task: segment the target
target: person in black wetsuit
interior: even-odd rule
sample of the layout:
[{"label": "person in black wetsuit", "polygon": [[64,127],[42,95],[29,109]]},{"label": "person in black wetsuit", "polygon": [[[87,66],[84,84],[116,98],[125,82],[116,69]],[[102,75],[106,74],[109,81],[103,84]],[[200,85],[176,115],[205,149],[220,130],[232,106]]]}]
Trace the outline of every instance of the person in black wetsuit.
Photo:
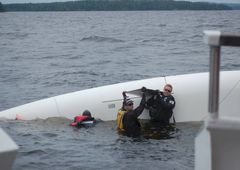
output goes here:
[{"label": "person in black wetsuit", "polygon": [[142,88],[142,91],[146,91],[144,92],[149,93],[153,96],[152,97],[148,99],[146,104],[146,108],[149,109],[149,114],[152,122],[156,122],[162,125],[169,125],[169,121],[172,116],[174,107],[175,107],[175,100],[173,96],[171,95],[173,87],[169,84],[166,84],[164,87],[163,91],[148,89],[145,87]]},{"label": "person in black wetsuit", "polygon": [[142,113],[145,107],[146,97],[145,98],[145,93],[143,93],[142,98],[140,104],[137,108],[134,109],[133,102],[132,100],[127,97],[125,92],[123,92],[124,101],[123,102],[123,108],[125,111],[125,112],[122,119],[123,127],[123,131],[127,136],[136,137],[140,135],[141,133],[141,126],[139,121],[138,118]]}]

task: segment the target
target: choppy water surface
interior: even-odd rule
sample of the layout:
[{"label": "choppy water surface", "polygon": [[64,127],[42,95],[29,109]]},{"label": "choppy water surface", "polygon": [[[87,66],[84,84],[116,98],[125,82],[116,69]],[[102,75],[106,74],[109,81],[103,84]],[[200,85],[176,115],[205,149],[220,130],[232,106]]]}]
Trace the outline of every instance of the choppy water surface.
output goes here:
[{"label": "choppy water surface", "polygon": [[9,133],[20,147],[20,149],[13,169],[21,169],[25,170],[30,169],[58,169],[139,169],[193,169],[194,159],[194,147],[193,143],[194,137],[199,129],[201,123],[179,123],[176,130],[170,132],[169,139],[159,140],[149,137],[131,138],[120,135],[116,132],[116,128],[115,121],[105,122],[98,123],[95,127],[78,129],[69,126],[69,120],[56,118],[52,118],[47,120],[25,121],[13,121],[1,122],[1,126]]},{"label": "choppy water surface", "polygon": [[[0,13],[0,110],[2,110],[47,97],[98,86],[133,80],[166,75],[170,75],[208,71],[208,48],[203,42],[203,30],[210,30],[215,29],[228,32],[240,32],[240,26],[239,20],[240,16],[239,11],[155,11],[131,12],[38,12]],[[7,131],[20,147],[13,169],[72,169],[193,169],[194,163],[194,139],[201,123],[183,123],[177,124],[177,130],[170,133],[171,138],[162,140],[142,138],[134,139],[119,135],[116,131],[115,122],[101,122],[93,128],[85,129],[74,129],[69,126],[69,120],[52,118],[47,120],[25,121],[0,121],[0,126]],[[233,48],[223,48],[222,63],[222,70],[230,70],[239,69],[240,62],[238,58],[239,49]]]}]

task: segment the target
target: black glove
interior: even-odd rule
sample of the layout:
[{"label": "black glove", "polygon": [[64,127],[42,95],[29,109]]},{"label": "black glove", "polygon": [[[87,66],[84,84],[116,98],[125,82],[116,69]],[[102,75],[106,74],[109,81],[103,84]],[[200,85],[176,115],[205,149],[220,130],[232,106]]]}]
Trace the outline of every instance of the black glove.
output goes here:
[{"label": "black glove", "polygon": [[141,89],[142,92],[146,92],[147,88],[143,86]]}]

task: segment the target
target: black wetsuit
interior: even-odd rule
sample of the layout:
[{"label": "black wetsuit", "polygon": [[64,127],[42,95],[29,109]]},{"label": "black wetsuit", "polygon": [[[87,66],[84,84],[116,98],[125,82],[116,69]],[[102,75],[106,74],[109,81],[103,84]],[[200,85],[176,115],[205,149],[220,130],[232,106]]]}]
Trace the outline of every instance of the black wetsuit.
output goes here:
[{"label": "black wetsuit", "polygon": [[146,99],[145,98],[145,94],[143,94],[143,96],[139,106],[133,110],[131,111],[126,112],[123,118],[123,126],[125,131],[124,132],[126,135],[131,136],[138,136],[140,134],[141,130],[141,126],[139,121],[138,118],[141,114],[143,111],[145,107],[145,103]]},{"label": "black wetsuit", "polygon": [[173,112],[173,108],[175,107],[175,100],[173,96],[172,95],[166,96],[161,92],[157,90],[155,90],[147,89],[146,92],[152,94],[150,95],[154,95],[147,101],[147,106],[149,110],[149,114],[153,122],[159,122],[163,124],[169,124],[169,121],[172,116]]}]

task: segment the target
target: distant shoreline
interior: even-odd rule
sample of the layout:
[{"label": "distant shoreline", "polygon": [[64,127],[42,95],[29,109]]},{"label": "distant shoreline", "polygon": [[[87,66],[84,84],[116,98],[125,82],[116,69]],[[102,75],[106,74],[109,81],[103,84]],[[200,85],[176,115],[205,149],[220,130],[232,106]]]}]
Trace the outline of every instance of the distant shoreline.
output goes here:
[{"label": "distant shoreline", "polygon": [[2,4],[3,7],[6,12],[29,11],[156,11],[161,10],[165,11],[182,10],[233,10],[234,8],[225,4],[221,4],[202,2],[175,1],[171,0],[85,0],[81,1],[58,2],[48,3],[34,3],[12,4]]}]

